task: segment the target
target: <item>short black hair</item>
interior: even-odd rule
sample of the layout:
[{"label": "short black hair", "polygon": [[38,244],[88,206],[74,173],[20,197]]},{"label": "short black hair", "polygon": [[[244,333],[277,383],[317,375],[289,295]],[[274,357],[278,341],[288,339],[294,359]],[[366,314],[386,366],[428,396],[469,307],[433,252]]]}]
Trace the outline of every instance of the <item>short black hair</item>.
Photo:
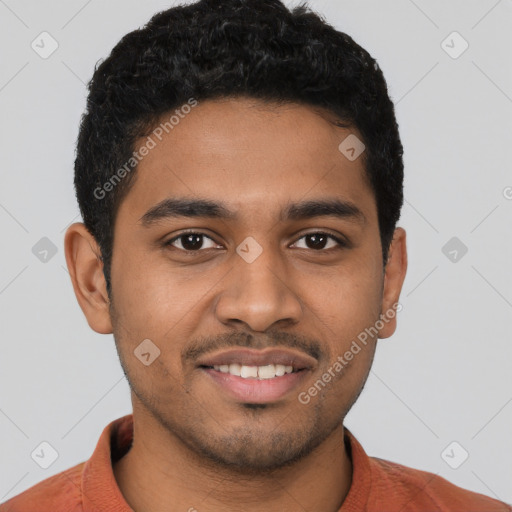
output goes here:
[{"label": "short black hair", "polygon": [[111,292],[110,273],[116,214],[136,175],[136,164],[129,173],[125,164],[132,158],[136,142],[154,128],[164,115],[190,102],[243,96],[262,100],[268,104],[298,103],[326,110],[340,119],[340,126],[353,126],[358,130],[366,147],[363,157],[366,178],[375,193],[384,265],[403,202],[403,151],[393,106],[383,74],[376,61],[348,35],[335,29],[304,3],[290,10],[279,0],[201,0],[191,4],[182,4],[154,15],[146,25],[125,35],[113,49],[107,59],[98,62],[88,88],[87,106],[81,120],[77,142],[74,181],[77,199],[85,226],[99,244],[109,297]]}]

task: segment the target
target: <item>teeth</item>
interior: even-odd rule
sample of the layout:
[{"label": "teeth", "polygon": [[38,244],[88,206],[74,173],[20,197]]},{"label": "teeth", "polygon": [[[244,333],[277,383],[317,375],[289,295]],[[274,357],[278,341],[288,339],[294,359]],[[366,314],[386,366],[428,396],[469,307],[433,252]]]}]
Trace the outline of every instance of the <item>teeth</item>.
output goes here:
[{"label": "teeth", "polygon": [[247,378],[250,377],[257,378],[258,376],[258,367],[254,366],[242,366],[241,369],[241,375],[239,375],[243,378]]},{"label": "teeth", "polygon": [[241,365],[234,363],[233,363],[229,365],[229,373],[233,375],[240,376],[241,374]]},{"label": "teeth", "polygon": [[275,367],[272,363],[271,365],[262,366],[258,367],[258,377],[261,379],[267,379],[272,378],[276,376]]},{"label": "teeth", "polygon": [[275,365],[272,364],[263,366],[249,366],[233,363],[229,365],[214,365],[214,369],[223,373],[227,373],[244,378],[250,378],[269,379],[285,375],[285,374],[293,372],[293,367],[279,364]]}]

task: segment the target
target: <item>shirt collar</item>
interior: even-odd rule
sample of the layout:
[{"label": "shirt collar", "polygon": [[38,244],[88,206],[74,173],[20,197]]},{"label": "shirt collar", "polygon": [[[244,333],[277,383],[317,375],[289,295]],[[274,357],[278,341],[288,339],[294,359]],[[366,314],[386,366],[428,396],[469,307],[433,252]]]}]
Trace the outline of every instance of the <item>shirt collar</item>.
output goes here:
[{"label": "shirt collar", "polygon": [[85,464],[81,482],[84,512],[96,512],[100,511],[111,512],[134,512],[125,500],[115,480],[112,463],[121,458],[131,447],[133,436],[133,415],[131,414],[115,420],[105,427],[100,437],[96,447],[91,457]]},{"label": "shirt collar", "polygon": [[[81,486],[84,512],[134,512],[125,500],[116,482],[112,464],[126,454],[132,445],[133,435],[133,413],[113,421],[104,428],[92,456],[85,464],[82,476]],[[345,446],[352,463],[352,482],[348,493],[339,512],[359,512],[365,509],[371,488],[371,469],[370,460],[360,443],[356,439],[349,429],[344,427]]]}]

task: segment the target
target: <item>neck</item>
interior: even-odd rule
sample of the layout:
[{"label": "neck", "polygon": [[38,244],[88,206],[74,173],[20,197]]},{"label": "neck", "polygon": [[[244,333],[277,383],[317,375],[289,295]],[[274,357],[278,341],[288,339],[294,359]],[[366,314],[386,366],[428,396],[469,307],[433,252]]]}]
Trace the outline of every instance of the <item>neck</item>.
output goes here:
[{"label": "neck", "polygon": [[352,463],[345,449],[343,424],[334,430],[330,436],[310,454],[292,465],[269,472],[249,475],[213,463],[203,458],[184,444],[153,418],[144,413],[137,416],[134,409],[134,434],[132,447],[126,455],[114,464],[114,475],[123,496],[134,511],[154,512],[164,510],[198,512],[214,512],[232,510],[279,512],[302,510],[321,510],[327,512],[338,512],[350,488],[352,476]]}]

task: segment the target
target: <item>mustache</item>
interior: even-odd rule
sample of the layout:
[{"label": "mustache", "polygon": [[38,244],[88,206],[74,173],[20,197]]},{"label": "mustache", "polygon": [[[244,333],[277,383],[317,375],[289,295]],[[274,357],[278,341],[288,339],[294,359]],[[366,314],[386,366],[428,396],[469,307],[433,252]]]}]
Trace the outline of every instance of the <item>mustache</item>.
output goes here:
[{"label": "mustache", "polygon": [[191,342],[182,352],[182,359],[183,363],[195,361],[204,354],[221,349],[227,349],[235,347],[241,347],[262,350],[266,348],[275,347],[295,349],[301,351],[318,360],[325,356],[322,346],[318,341],[302,336],[284,332],[269,332],[265,334],[258,334],[243,332],[233,332],[222,335],[202,337]]}]

